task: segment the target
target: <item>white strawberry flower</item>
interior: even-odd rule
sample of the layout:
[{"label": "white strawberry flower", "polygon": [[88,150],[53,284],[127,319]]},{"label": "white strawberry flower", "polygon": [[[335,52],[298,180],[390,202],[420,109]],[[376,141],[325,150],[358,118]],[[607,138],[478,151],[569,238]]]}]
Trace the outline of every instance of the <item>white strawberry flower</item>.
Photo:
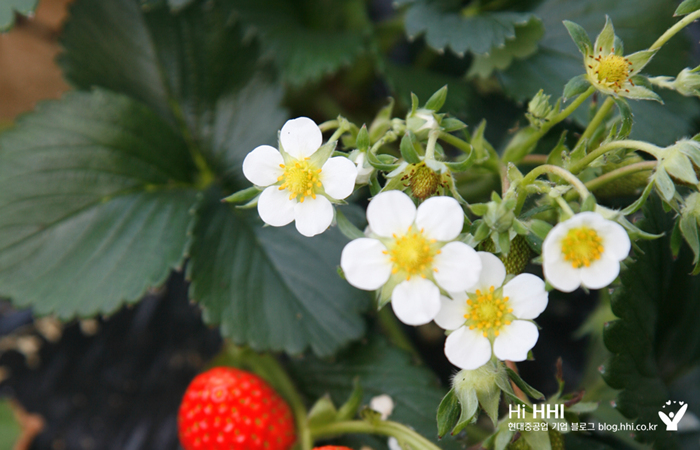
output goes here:
[{"label": "white strawberry flower", "polygon": [[482,271],[476,284],[466,292],[450,292],[451,298],[441,296],[441,308],[435,319],[435,323],[442,328],[451,331],[445,342],[445,354],[451,363],[464,370],[474,370],[487,363],[494,356],[500,360],[523,361],[536,343],[539,335],[538,328],[532,321],[542,313],[548,304],[548,297],[543,279],[531,274],[519,274],[504,285],[506,274],[505,266],[499,258],[489,252],[477,252],[482,264]]},{"label": "white strawberry flower", "polygon": [[396,316],[403,322],[410,325],[426,324],[432,320],[440,309],[440,288],[446,291],[466,290],[476,282],[481,271],[481,262],[474,249],[462,242],[456,240],[463,227],[464,213],[458,202],[454,198],[442,196],[429,198],[417,208],[407,195],[399,191],[388,191],[379,194],[371,201],[367,209],[367,219],[369,224],[368,237],[356,239],[346,245],[341,256],[341,266],[348,282],[357,288],[370,291],[379,289],[386,285],[391,291],[391,303]]},{"label": "white strawberry flower", "polygon": [[247,155],[243,163],[243,172],[247,179],[257,186],[265,188],[259,198],[257,207],[260,217],[266,224],[277,227],[284,226],[294,221],[297,229],[302,235],[309,237],[322,233],[330,226],[334,216],[334,212],[332,204],[349,196],[353,191],[357,174],[357,170],[354,163],[345,157],[330,157],[332,147],[319,151],[322,147],[322,132],[313,120],[306,117],[300,117],[286,122],[279,133],[279,151],[270,145],[260,145]]},{"label": "white strawberry flower", "polygon": [[622,226],[594,212],[582,212],[555,226],[549,233],[543,243],[543,270],[546,280],[555,288],[563,292],[571,292],[581,286],[593,289],[600,289],[612,283],[619,274],[621,261],[626,258],[629,253],[631,245],[628,234]]}]

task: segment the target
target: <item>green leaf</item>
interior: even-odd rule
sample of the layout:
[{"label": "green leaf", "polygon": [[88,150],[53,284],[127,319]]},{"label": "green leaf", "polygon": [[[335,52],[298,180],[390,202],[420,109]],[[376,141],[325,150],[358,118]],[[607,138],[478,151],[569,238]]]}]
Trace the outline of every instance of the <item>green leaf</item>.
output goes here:
[{"label": "green leaf", "polygon": [[22,117],[15,128],[0,135],[0,284],[2,292],[20,306],[32,305],[38,314],[54,313],[63,318],[113,312],[125,302],[137,302],[148,289],[159,286],[173,269],[182,265],[187,246],[191,219],[190,210],[195,202],[195,168],[185,143],[171,128],[141,104],[120,95],[98,90],[88,93],[72,92],[60,100],[40,104],[35,113]]},{"label": "green leaf", "polygon": [[424,34],[428,45],[433,48],[441,51],[448,47],[458,55],[462,55],[469,51],[478,54],[489,53],[493,48],[503,47],[508,39],[515,39],[515,26],[524,26],[533,19],[537,20],[535,16],[529,13],[501,12],[483,12],[476,15],[465,15],[458,9],[446,8],[438,2],[432,2],[425,0],[419,0],[410,5],[405,17],[405,27],[407,35],[412,39]]},{"label": "green leaf", "polygon": [[[290,370],[298,388],[311,399],[328,393],[336,404],[345,400],[353,390],[353,381],[357,376],[364,391],[364,403],[368,405],[371,398],[383,394],[390,395],[396,407],[389,419],[412,427],[418,432],[430,440],[437,441],[435,423],[436,411],[446,391],[437,385],[435,376],[428,368],[413,363],[411,355],[407,352],[391,346],[381,337],[374,335],[365,342],[356,344],[329,361],[324,361],[310,356],[290,361]],[[451,439],[443,439],[438,446],[447,450],[460,448],[459,444]],[[386,449],[386,439],[372,439],[372,449]]]},{"label": "green leaf", "polygon": [[515,26],[515,36],[511,39],[507,39],[502,47],[495,47],[488,54],[480,55],[475,55],[473,61],[467,74],[468,77],[478,76],[481,78],[487,78],[496,70],[504,70],[512,63],[514,59],[523,59],[529,57],[537,51],[539,41],[543,36],[545,31],[540,20],[533,16],[526,24]]},{"label": "green leaf", "polygon": [[700,0],[684,0],[678,7],[673,15],[676,16],[687,15],[700,9]]},{"label": "green leaf", "polygon": [[342,248],[347,241],[335,228],[311,239],[301,235],[291,226],[281,228],[263,227],[256,212],[236,210],[219,202],[220,193],[212,189],[199,210],[194,232],[188,275],[191,280],[190,296],[202,306],[204,322],[220,325],[222,334],[236,343],[244,343],[256,350],[283,350],[291,354],[302,353],[309,345],[317,355],[330,355],[349,342],[363,335],[364,323],[360,314],[369,307],[369,296],[351,287],[337,276],[336,271]]},{"label": "green leaf", "polygon": [[4,399],[0,399],[0,448],[5,449],[13,449],[15,443],[21,434],[21,428],[17,420],[13,411],[9,400]]},{"label": "green leaf", "polygon": [[38,3],[38,0],[3,0],[2,5],[0,5],[0,32],[9,31],[13,26],[15,22],[15,14],[18,13],[24,15],[28,15],[33,13]]},{"label": "green leaf", "polygon": [[605,346],[614,354],[604,367],[602,376],[611,387],[621,390],[616,401],[617,408],[623,415],[640,423],[658,424],[657,431],[644,431],[636,433],[638,441],[654,443],[654,448],[665,449],[679,448],[675,433],[668,433],[657,413],[670,398],[668,388],[671,382],[697,364],[700,359],[700,332],[695,321],[700,310],[696,296],[700,289],[700,278],[688,275],[693,253],[683,247],[677,260],[672,259],[670,247],[670,236],[674,221],[672,215],[664,212],[658,197],[651,196],[644,209],[645,220],[639,227],[650,233],[667,233],[664,237],[650,241],[641,241],[637,243],[643,253],[639,252],[635,255],[636,260],[621,273],[623,287],[615,292],[612,299],[612,310],[619,319],[609,324],[604,331]]},{"label": "green leaf", "polygon": [[580,52],[583,56],[590,54],[593,47],[588,34],[585,29],[579,25],[573,22],[564,19],[563,23]]},{"label": "green leaf", "polygon": [[[515,60],[508,69],[497,74],[507,94],[520,101],[527,101],[543,88],[548,95],[559,95],[568,81],[584,73],[583,58],[561,21],[574,18],[591,36],[602,30],[604,14],[609,14],[616,24],[616,31],[625,42],[625,47],[632,52],[646,48],[675,22],[671,15],[676,5],[672,2],[652,0],[639,0],[633,3],[626,0],[613,0],[602,2],[595,0],[545,0],[533,11],[542,20],[546,33],[539,43],[539,51],[531,57],[524,60]],[[684,97],[673,92],[664,93],[665,106],[651,102],[636,101],[632,104],[636,125],[630,137],[664,145],[674,142],[678,137],[691,133],[699,110],[697,99]],[[644,71],[655,75],[674,74],[694,65],[688,58],[690,43],[684,36],[678,35],[664,46],[664,51],[655,55]],[[588,109],[585,104],[571,116],[580,125],[585,127],[589,120]]]},{"label": "green leaf", "polygon": [[130,0],[95,1],[77,0],[71,9],[71,14],[62,34],[62,44],[66,51],[58,59],[67,79],[81,90],[99,86],[128,95],[145,103],[173,125],[185,124],[195,141],[200,141],[207,131],[219,98],[241,87],[252,76],[258,48],[252,43],[243,43],[242,28],[230,19],[232,12],[222,0],[198,1],[174,15],[167,6],[162,6],[143,12],[136,1]]},{"label": "green leaf", "polygon": [[351,0],[340,3],[311,0],[304,2],[296,2],[285,0],[238,0],[232,4],[249,34],[261,36],[264,54],[272,59],[281,70],[285,80],[295,85],[318,79],[352,63],[364,49],[363,33],[369,25],[364,10],[364,2],[357,0]]}]

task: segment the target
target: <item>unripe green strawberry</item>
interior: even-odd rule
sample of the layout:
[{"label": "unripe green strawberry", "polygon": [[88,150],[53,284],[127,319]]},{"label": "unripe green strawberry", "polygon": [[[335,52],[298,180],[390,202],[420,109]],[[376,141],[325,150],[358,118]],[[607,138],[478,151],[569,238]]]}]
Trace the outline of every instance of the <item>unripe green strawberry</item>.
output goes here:
[{"label": "unripe green strawberry", "polygon": [[[597,198],[601,198],[619,196],[627,196],[636,194],[639,189],[647,185],[650,176],[652,172],[651,170],[643,170],[615,180],[597,189],[593,192]],[[605,174],[617,169],[636,163],[642,162],[645,160],[635,154],[620,162],[607,164],[602,169],[602,173]]]},{"label": "unripe green strawberry", "polygon": [[550,426],[549,431],[550,442],[552,450],[565,450],[565,446],[564,439],[561,433]]},{"label": "unripe green strawberry", "polygon": [[[523,236],[517,235],[511,242],[510,249],[508,255],[499,254],[497,255],[505,265],[507,273],[516,275],[522,273],[532,256],[532,252],[525,239]],[[480,245],[481,250],[494,253],[495,249],[495,245],[490,238],[482,242]]]},{"label": "unripe green strawberry", "polygon": [[178,414],[178,429],[180,441],[185,450],[289,450],[295,441],[295,425],[289,406],[267,383],[254,374],[230,367],[217,367],[195,377],[186,390]]}]

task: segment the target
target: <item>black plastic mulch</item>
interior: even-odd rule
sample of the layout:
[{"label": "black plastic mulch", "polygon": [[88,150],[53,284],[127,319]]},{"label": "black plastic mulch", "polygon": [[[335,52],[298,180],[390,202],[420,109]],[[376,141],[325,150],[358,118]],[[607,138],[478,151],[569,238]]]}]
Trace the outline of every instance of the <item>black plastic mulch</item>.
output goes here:
[{"label": "black plastic mulch", "polygon": [[[176,413],[181,397],[190,381],[222,345],[218,332],[203,325],[198,308],[187,301],[185,283],[181,274],[174,274],[160,293],[149,295],[134,308],[124,308],[106,320],[100,320],[99,332],[87,337],[76,323],[66,327],[62,339],[56,344],[45,343],[40,351],[41,364],[34,370],[27,368],[23,356],[13,351],[0,356],[0,366],[10,367],[11,377],[0,385],[0,395],[14,396],[28,411],[40,414],[46,419],[47,426],[31,446],[33,450],[158,450],[177,449]],[[27,312],[22,311],[0,316],[0,336],[32,320]]]}]

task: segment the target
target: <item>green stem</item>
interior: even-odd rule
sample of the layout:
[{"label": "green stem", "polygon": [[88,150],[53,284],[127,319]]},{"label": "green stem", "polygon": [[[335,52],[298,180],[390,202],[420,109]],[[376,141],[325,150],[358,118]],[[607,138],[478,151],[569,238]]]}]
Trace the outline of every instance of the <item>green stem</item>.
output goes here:
[{"label": "green stem", "polygon": [[591,191],[598,189],[607,184],[615,180],[637,172],[654,169],[657,165],[657,161],[644,161],[619,168],[600,176],[585,183],[585,186]]},{"label": "green stem", "polygon": [[569,182],[579,194],[582,200],[585,200],[590,194],[590,193],[584,184],[572,173],[563,168],[553,165],[545,164],[535,168],[523,177],[518,188],[520,190],[518,197],[515,211],[516,215],[520,213],[526,197],[526,193],[525,188],[536,180],[537,177],[546,173],[550,173],[558,176]]},{"label": "green stem", "polygon": [[392,437],[411,446],[415,450],[442,450],[437,446],[424,437],[407,427],[399,423],[391,421],[379,421],[375,423],[359,420],[350,421],[337,422],[317,427],[311,429],[311,434],[314,439],[325,439],[339,436],[345,434],[371,434]]},{"label": "green stem", "polygon": [[577,147],[585,139],[590,139],[595,132],[606,117],[614,105],[614,100],[612,97],[608,96],[596,113],[591,121],[577,142]]},{"label": "green stem", "polygon": [[419,356],[419,353],[414,346],[411,340],[406,335],[403,330],[401,325],[394,315],[390,308],[385,307],[378,311],[377,318],[382,329],[392,343],[397,347],[412,353],[414,355]]},{"label": "green stem", "polygon": [[649,50],[657,50],[676,34],[685,27],[700,17],[700,9],[688,15],[674,25],[670,28],[657,39],[649,48]]},{"label": "green stem", "polygon": [[336,130],[329,139],[328,142],[333,142],[338,140],[342,134],[346,132],[347,130],[346,128],[341,126],[337,129]]},{"label": "green stem", "polygon": [[626,148],[644,151],[656,157],[661,150],[661,148],[643,141],[629,140],[622,140],[618,141],[613,141],[603,145],[592,151],[576,163],[569,167],[569,171],[575,175],[583,170],[593,161],[604,154],[612,150],[620,148]]},{"label": "green stem", "polygon": [[318,125],[322,132],[330,131],[331,129],[335,129],[339,127],[339,125],[340,125],[338,120],[329,120]]},{"label": "green stem", "polygon": [[570,115],[586,100],[597,90],[592,86],[587,90],[581,94],[566,108],[543,125],[537,132],[533,134],[525,141],[514,150],[508,151],[504,154],[503,159],[505,163],[510,162],[517,163],[521,161],[524,156],[535,148],[535,144],[554,126],[565,119]]}]

